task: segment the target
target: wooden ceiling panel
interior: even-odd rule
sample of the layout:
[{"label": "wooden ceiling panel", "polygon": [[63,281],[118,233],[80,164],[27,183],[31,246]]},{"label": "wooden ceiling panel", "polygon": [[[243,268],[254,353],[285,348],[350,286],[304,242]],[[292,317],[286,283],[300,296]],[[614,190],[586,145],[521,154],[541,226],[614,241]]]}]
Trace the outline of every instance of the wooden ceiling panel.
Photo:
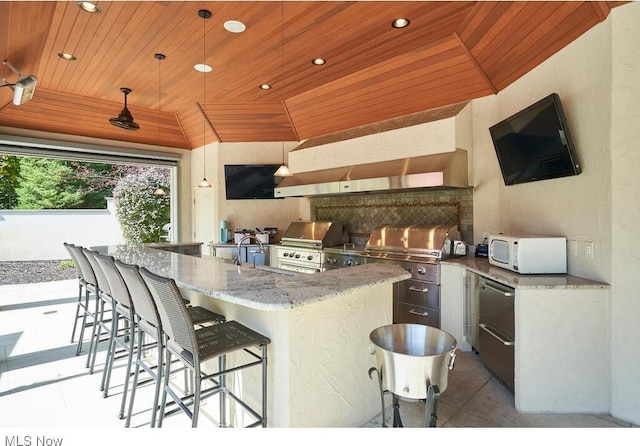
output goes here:
[{"label": "wooden ceiling panel", "polygon": [[[465,101],[501,90],[607,17],[610,9],[626,2],[521,2],[427,1],[423,2],[257,1],[228,2],[222,1],[100,1],[101,14],[82,13],[74,1],[22,1],[0,2],[0,52],[23,74],[39,77],[34,100],[15,108],[9,86],[0,90],[0,126],[166,145],[189,149],[202,146],[203,141],[276,141],[315,137]],[[129,133],[109,125],[107,120],[121,111],[123,99],[120,87],[132,88],[127,104],[142,129]],[[230,33],[222,26],[228,19],[240,20],[247,26],[244,33]],[[409,18],[411,24],[406,29],[393,29],[390,22],[399,17]],[[192,68],[203,60],[214,68],[205,75]],[[56,55],[63,50],[78,57],[73,61],[64,61]],[[198,16],[198,9],[209,9],[213,17],[205,21]],[[310,63],[315,56],[328,59],[325,65],[315,66]],[[157,126],[158,106],[162,111],[160,135]],[[153,54],[165,53],[166,59],[158,63]],[[273,86],[268,91],[258,88],[263,82]],[[2,75],[9,78],[13,75],[5,68]],[[207,104],[205,118],[200,104]]]},{"label": "wooden ceiling panel", "polygon": [[187,142],[187,148],[192,149],[203,146],[205,141],[217,141],[217,139],[204,119],[203,115],[198,105],[194,102],[191,107],[189,107],[177,113],[176,118],[180,125],[183,133]]},{"label": "wooden ceiling panel", "polygon": [[[439,44],[422,50],[406,54],[313,90],[307,94],[303,94],[287,100],[287,106],[298,133],[302,139],[331,132],[328,127],[339,130],[387,120],[397,116],[399,110],[415,112],[448,105],[449,98],[455,97],[458,103],[470,97],[479,97],[491,92],[484,79],[466,53],[459,45],[457,39],[452,36]],[[335,127],[338,121],[342,127]]]},{"label": "wooden ceiling panel", "polygon": [[162,113],[160,117],[161,127],[160,134],[158,130],[158,111],[151,111],[147,109],[128,107],[134,117],[134,121],[140,125],[140,131],[128,131],[112,126],[109,122],[110,118],[118,115],[123,107],[122,103],[118,104],[104,101],[99,102],[92,98],[83,98],[79,96],[39,89],[38,94],[29,103],[29,107],[10,105],[2,109],[2,119],[3,125],[62,134],[92,137],[146,144],[157,144],[159,134],[168,146],[187,148],[180,128],[174,116],[169,113]]},{"label": "wooden ceiling panel", "polygon": [[480,66],[498,90],[503,89],[595,25],[600,19],[600,15],[590,2],[537,3],[533,2],[508,2],[500,5],[492,4],[478,6],[477,15],[482,18],[483,23],[500,23],[487,29],[486,26],[479,26],[471,20],[461,32],[461,37]]},{"label": "wooden ceiling panel", "polygon": [[292,132],[290,122],[282,103],[222,103],[220,104],[206,104],[204,109],[208,118],[219,137],[221,142],[266,141],[289,141],[296,140],[295,134]]}]

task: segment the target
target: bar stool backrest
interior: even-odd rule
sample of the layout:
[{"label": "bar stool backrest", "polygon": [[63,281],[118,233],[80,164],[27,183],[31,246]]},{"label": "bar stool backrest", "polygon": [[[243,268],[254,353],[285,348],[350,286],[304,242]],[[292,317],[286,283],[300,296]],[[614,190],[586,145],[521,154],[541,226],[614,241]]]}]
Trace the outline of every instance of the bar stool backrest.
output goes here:
[{"label": "bar stool backrest", "polygon": [[108,280],[102,268],[98,263],[96,259],[97,252],[84,248],[82,250],[91,266],[94,272],[97,282],[97,286],[100,291],[108,296],[112,296],[112,295]]},{"label": "bar stool backrest", "polygon": [[128,264],[116,259],[115,266],[120,273],[128,289],[137,313],[140,317],[149,323],[157,327],[161,327],[161,322],[159,313],[154,300],[144,280],[140,274],[138,265]]},{"label": "bar stool backrest", "polygon": [[120,273],[115,266],[115,262],[114,257],[97,253],[96,252],[95,257],[105,274],[109,283],[112,298],[115,299],[118,304],[130,309],[135,309],[131,298],[130,293]]},{"label": "bar stool backrest", "polygon": [[94,272],[92,267],[83,251],[83,247],[76,245],[72,245],[70,248],[75,254],[76,259],[83,279],[85,283],[92,286],[97,289],[97,280]]},{"label": "bar stool backrest", "polygon": [[193,355],[198,353],[195,331],[191,322],[180,291],[173,279],[160,276],[149,271],[145,268],[141,267],[140,272],[151,293],[152,296],[156,303],[164,331],[172,342],[176,344]]},{"label": "bar stool backrest", "polygon": [[70,256],[75,268],[78,279],[82,279],[81,271],[80,270],[76,256],[75,252],[71,249],[75,245],[65,242],[63,242],[64,247],[66,248]]}]

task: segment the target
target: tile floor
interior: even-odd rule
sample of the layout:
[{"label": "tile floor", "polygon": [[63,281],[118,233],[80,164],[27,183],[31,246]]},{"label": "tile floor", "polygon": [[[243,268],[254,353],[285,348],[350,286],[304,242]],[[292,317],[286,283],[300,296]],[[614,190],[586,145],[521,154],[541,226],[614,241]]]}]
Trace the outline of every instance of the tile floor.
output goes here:
[{"label": "tile floor", "polygon": [[[85,367],[86,355],[75,356],[75,344],[70,344],[71,322],[74,316],[77,288],[77,281],[61,281],[41,284],[0,286],[0,430],[20,428],[76,428],[80,427],[123,428],[123,421],[117,418],[122,386],[118,383],[109,398],[104,399],[98,390],[103,360],[99,358],[95,374],[89,375]],[[439,399],[437,426],[447,428],[550,427],[583,428],[634,427],[606,415],[570,414],[519,414],[514,407],[513,395],[486,370],[473,353],[458,353],[454,370],[449,372],[449,386]],[[400,401],[400,414],[405,427],[425,427],[423,402]],[[144,427],[148,425],[149,413],[145,408],[151,400],[144,390],[137,394],[132,427]],[[182,415],[168,418],[166,426],[187,427],[189,421]],[[376,416],[362,427],[380,427],[382,417]],[[387,425],[392,426],[392,411],[389,406],[386,410]],[[114,371],[114,377],[124,374]],[[385,438],[375,434],[376,439]],[[97,357],[104,358],[104,352]]]}]

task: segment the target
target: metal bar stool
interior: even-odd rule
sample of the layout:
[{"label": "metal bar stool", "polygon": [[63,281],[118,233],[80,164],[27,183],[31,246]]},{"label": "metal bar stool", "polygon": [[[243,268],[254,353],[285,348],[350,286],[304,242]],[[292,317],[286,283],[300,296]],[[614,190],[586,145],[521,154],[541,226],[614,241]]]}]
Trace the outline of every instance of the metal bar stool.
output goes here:
[{"label": "metal bar stool", "polygon": [[[115,259],[115,266],[120,273],[130,293],[131,298],[136,308],[136,315],[137,337],[135,367],[125,427],[130,427],[133,408],[140,371],[141,367],[155,383],[150,426],[155,428],[158,404],[161,386],[162,363],[164,351],[161,320],[156,306],[145,283],[140,274],[137,265],[127,264]],[[143,351],[156,350],[156,365],[149,365],[142,357]],[[145,336],[149,338],[152,342],[144,343]]]},{"label": "metal bar stool", "polygon": [[[89,369],[89,373],[92,374],[95,366],[95,362],[100,341],[110,339],[113,319],[111,315],[113,310],[114,301],[111,296],[111,292],[108,280],[102,268],[99,264],[96,258],[96,252],[82,247],[82,250],[90,264],[94,272],[96,279],[98,306],[98,310],[95,324],[93,324],[92,333],[86,365]],[[101,339],[104,331],[106,335],[106,339]],[[105,320],[105,314],[109,316]],[[104,390],[101,386],[100,391]]]},{"label": "metal bar stool", "polygon": [[[126,354],[126,368],[120,410],[118,416],[121,420],[125,418],[124,414],[135,345],[135,333],[136,323],[135,308],[128,289],[120,273],[115,266],[113,257],[95,253],[95,257],[107,278],[111,292],[111,297],[114,302],[112,306],[112,324],[106,363],[103,373],[103,397],[107,398],[110,387],[111,376],[116,356],[116,346],[120,347]],[[120,330],[120,321],[124,322],[125,328]]]},{"label": "metal bar stool", "polygon": [[86,283],[82,275],[82,272],[79,266],[79,263],[76,257],[75,251],[71,249],[75,245],[65,242],[63,242],[64,247],[68,252],[74,265],[74,266],[78,280],[78,297],[76,311],[72,333],[71,340],[73,344],[78,323],[81,320],[84,313],[83,308],[83,303],[82,299],[83,293],[83,289]]},{"label": "metal bar stool", "polygon": [[[96,323],[99,311],[99,305],[97,280],[92,267],[85,255],[81,246],[67,244],[66,247],[72,253],[72,257],[77,266],[80,270],[81,277],[80,294],[83,287],[85,291],[83,300],[79,297],[75,323],[81,318],[81,324],[76,355],[81,354],[84,337],[85,328]],[[74,330],[72,334],[72,343],[76,327],[74,324]],[[92,298],[94,301],[93,309],[91,304]],[[79,312],[82,312],[81,317]]]},{"label": "metal bar stool", "polygon": [[[267,349],[270,339],[235,321],[229,321],[195,330],[189,318],[181,293],[174,280],[154,274],[144,268],[140,268],[140,272],[156,303],[162,323],[165,339],[164,343],[166,356],[161,407],[157,426],[161,427],[165,413],[167,394],[181,410],[191,418],[192,427],[197,427],[201,399],[220,394],[220,427],[226,427],[225,396],[228,396],[257,420],[245,427],[267,426]],[[256,366],[261,366],[262,393],[261,397],[262,405],[259,413],[233,393],[225,384],[225,375]],[[171,386],[170,380],[172,356],[176,357],[188,369],[194,373],[194,387],[190,398],[179,397]],[[234,352],[243,353],[242,357],[247,359],[232,367],[226,368],[226,355]],[[206,373],[201,367],[205,362],[218,358],[218,371],[214,373]],[[214,386],[203,390],[202,383],[211,382]]]},{"label": "metal bar stool", "polygon": [[[140,369],[144,370],[155,383],[154,399],[152,408],[151,427],[155,427],[155,423],[161,384],[162,363],[164,354],[162,323],[154,300],[136,265],[128,264],[115,259],[115,265],[124,280],[136,309],[138,339],[134,375],[129,403],[129,407],[125,427],[130,426],[136,390],[139,382],[139,375]],[[224,316],[197,306],[188,306],[187,311],[191,324],[201,326],[207,323],[220,323],[225,321]],[[143,359],[142,353],[155,348],[157,356],[155,365],[151,366]],[[146,344],[142,341],[145,336],[152,340]],[[185,379],[185,389],[188,389],[188,381]]]}]

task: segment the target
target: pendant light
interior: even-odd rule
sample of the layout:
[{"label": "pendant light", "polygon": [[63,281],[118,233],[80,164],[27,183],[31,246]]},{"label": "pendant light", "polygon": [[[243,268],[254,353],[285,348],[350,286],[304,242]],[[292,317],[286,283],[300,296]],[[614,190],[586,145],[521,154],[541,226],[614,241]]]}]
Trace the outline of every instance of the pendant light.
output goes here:
[{"label": "pendant light", "polygon": [[293,176],[292,175],[292,174],[285,162],[284,149],[284,141],[282,144],[282,155],[283,163],[277,170],[274,174],[274,176],[283,177]]},{"label": "pendant light", "polygon": [[[282,101],[284,106],[284,30],[284,2],[281,2],[281,81]],[[282,164],[277,170],[274,174],[274,176],[280,177],[284,177],[293,176],[285,161],[284,148],[284,142],[282,142]]]},{"label": "pendant light", "polygon": [[[158,161],[160,158],[160,139],[161,117],[161,61],[166,58],[165,54],[157,53],[153,56],[158,60]],[[154,195],[158,196],[162,196],[166,195],[165,190],[159,185],[154,192]]]},{"label": "pendant light", "polygon": [[205,62],[206,58],[205,44],[206,40],[206,30],[205,21],[211,17],[211,12],[203,9],[198,11],[198,16],[203,19],[203,58],[201,68],[203,75],[203,107],[201,107],[203,118],[203,180],[198,185],[199,188],[209,188],[213,186],[206,180],[206,120],[207,118],[204,109],[204,105],[206,101],[206,84],[205,80],[206,72],[209,71],[208,67]]}]

